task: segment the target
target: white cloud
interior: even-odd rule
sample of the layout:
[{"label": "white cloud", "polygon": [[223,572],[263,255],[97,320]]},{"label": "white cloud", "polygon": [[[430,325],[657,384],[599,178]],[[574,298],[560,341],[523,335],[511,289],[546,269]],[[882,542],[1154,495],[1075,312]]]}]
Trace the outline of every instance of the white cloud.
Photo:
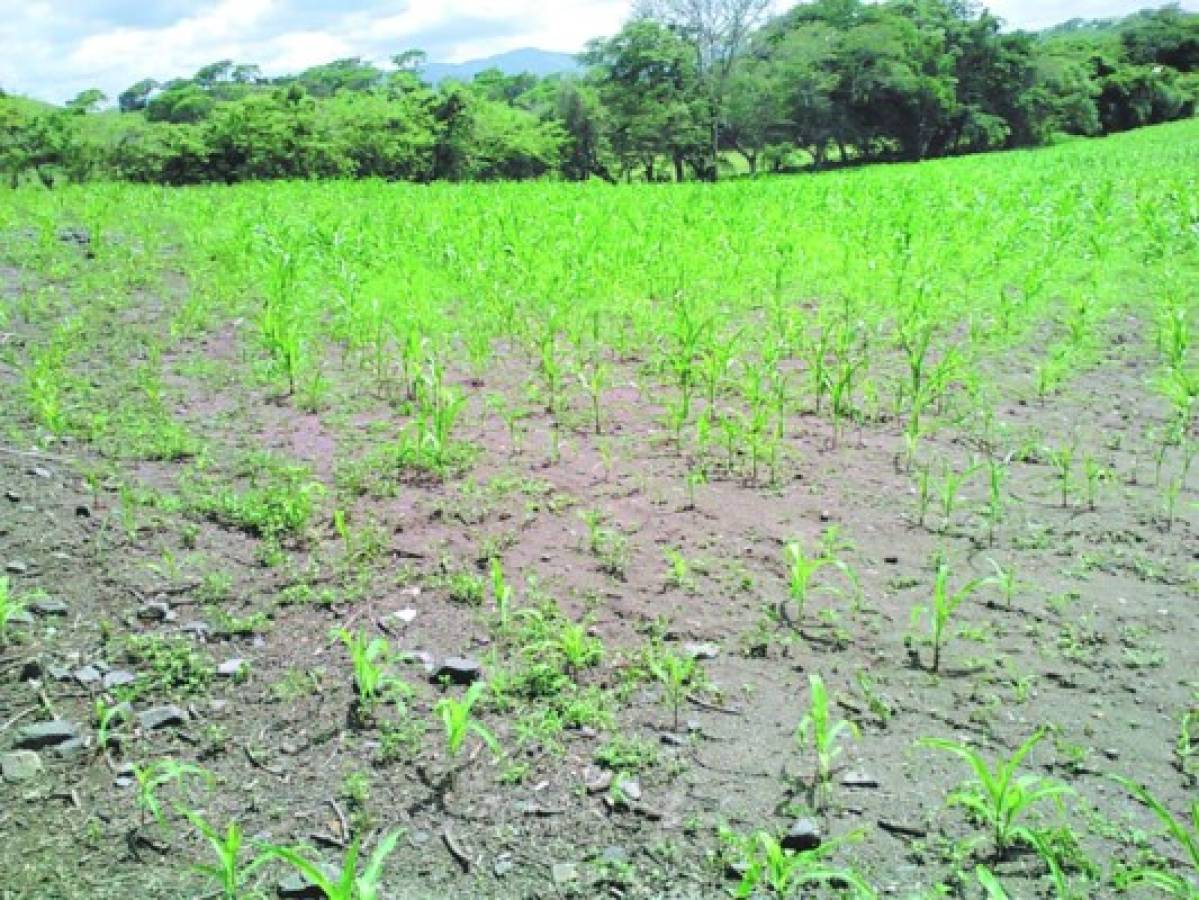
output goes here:
[{"label": "white cloud", "polygon": [[[88,4],[31,0],[0,0],[0,88],[60,102],[88,87],[100,87],[112,96],[145,76],[160,80],[189,75],[205,64],[223,59],[259,64],[268,74],[281,74],[348,55],[381,60],[408,48],[425,49],[433,60],[456,62],[525,47],[571,52],[581,49],[589,38],[614,33],[628,14],[632,0],[363,0],[165,0],[89,0]],[[1155,0],[1069,0],[1053,3],[1024,0],[993,0],[987,5],[1013,27],[1040,27],[1076,17],[1105,17],[1126,14]],[[1199,9],[1199,0],[1184,0],[1184,9]]]}]

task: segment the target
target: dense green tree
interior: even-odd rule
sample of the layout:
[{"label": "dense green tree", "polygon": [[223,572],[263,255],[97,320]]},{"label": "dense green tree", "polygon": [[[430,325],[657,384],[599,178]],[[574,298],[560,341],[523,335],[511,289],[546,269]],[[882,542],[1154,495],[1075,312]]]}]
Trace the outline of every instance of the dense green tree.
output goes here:
[{"label": "dense green tree", "polygon": [[636,15],[664,24],[690,46],[694,52],[695,76],[706,103],[706,127],[709,133],[707,156],[702,165],[702,174],[713,179],[718,175],[718,159],[722,138],[721,132],[727,120],[730,85],[738,63],[750,42],[753,32],[762,22],[770,6],[770,0],[639,0],[636,6]]},{"label": "dense green tree", "polygon": [[707,101],[702,92],[692,50],[669,28],[651,19],[637,19],[627,23],[618,34],[607,40],[592,41],[584,58],[594,69],[594,79],[610,120],[610,144],[625,178],[639,165],[649,180],[655,180],[658,157],[669,158],[677,181],[685,178],[685,166],[689,161],[700,174],[706,174],[709,146]]},{"label": "dense green tree", "polygon": [[559,82],[554,113],[566,133],[563,144],[562,171],[565,178],[580,181],[596,176],[611,182],[612,178],[604,160],[609,151],[607,136],[609,128],[607,112],[594,85],[570,77]]},{"label": "dense green tree", "polygon": [[1173,5],[1119,19],[1069,22],[1037,34],[1010,31],[973,0],[812,0],[758,25],[765,0],[640,0],[632,17],[614,37],[593,41],[581,57],[587,72],[546,78],[487,69],[468,84],[449,82],[435,89],[421,80],[426,56],[415,49],[395,55],[388,70],[353,56],[280,78],[266,78],[257,66],[222,59],[165,84],[145,79],[120,92],[117,113],[87,114],[105,101],[98,91],[85,91],[60,108],[0,95],[0,175],[10,182],[111,177],[173,184],[275,178],[372,177],[418,181],[539,178],[710,179],[744,159],[749,171],[887,159],[917,159],[1046,143],[1055,133],[1104,134],[1194,115],[1199,101],[1199,16]]},{"label": "dense green tree", "polygon": [[102,91],[98,89],[88,89],[81,92],[65,104],[66,108],[80,114],[86,114],[93,111],[101,104],[108,100],[108,96]]},{"label": "dense green tree", "polygon": [[154,79],[144,79],[131,86],[118,95],[118,105],[121,112],[128,113],[144,110],[147,106],[150,96],[160,85]]}]

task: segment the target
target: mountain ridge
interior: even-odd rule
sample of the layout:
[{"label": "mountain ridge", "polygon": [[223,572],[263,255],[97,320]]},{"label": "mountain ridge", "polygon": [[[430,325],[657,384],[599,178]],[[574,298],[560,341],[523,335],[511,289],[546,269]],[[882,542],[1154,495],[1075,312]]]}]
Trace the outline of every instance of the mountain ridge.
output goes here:
[{"label": "mountain ridge", "polygon": [[431,62],[421,68],[420,73],[425,80],[434,85],[450,79],[468,82],[481,72],[495,67],[506,75],[529,73],[541,77],[554,74],[577,71],[581,67],[575,55],[562,52],[550,51],[527,47],[459,63]]}]

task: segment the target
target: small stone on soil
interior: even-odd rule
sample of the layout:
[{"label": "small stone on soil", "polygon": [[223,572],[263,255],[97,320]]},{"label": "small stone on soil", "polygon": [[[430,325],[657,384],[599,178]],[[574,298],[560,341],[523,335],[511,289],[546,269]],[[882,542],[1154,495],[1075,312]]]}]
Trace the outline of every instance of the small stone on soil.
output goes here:
[{"label": "small stone on soil", "polygon": [[468,685],[482,678],[482,666],[474,659],[463,657],[448,657],[437,668],[433,675],[433,682],[440,682],[446,680],[455,685]]},{"label": "small stone on soil", "polygon": [[54,748],[53,752],[58,758],[65,759],[75,758],[85,752],[88,747],[88,741],[82,738],[75,738],[61,744]]},{"label": "small stone on soil", "polygon": [[588,793],[600,793],[608,790],[611,785],[611,772],[592,772],[586,780],[585,783]]},{"label": "small stone on soil", "polygon": [[578,881],[579,877],[578,866],[573,863],[555,863],[552,867],[552,879],[555,885],[561,887],[572,883]]},{"label": "small stone on soil", "polygon": [[27,573],[28,567],[26,563],[18,560],[12,560],[6,564],[5,569],[9,574],[22,575]]},{"label": "small stone on soil", "polygon": [[114,670],[104,675],[102,682],[105,689],[110,689],[131,684],[137,680],[137,674],[124,670]]},{"label": "small stone on soil", "polygon": [[600,854],[598,860],[601,864],[614,865],[623,865],[629,863],[629,855],[628,851],[625,847],[618,845],[611,845],[604,848]]},{"label": "small stone on soil", "polygon": [[146,710],[138,714],[139,726],[146,731],[150,731],[166,727],[171,727],[184,724],[187,720],[187,713],[179,707],[172,705],[167,705]]},{"label": "small stone on soil", "polygon": [[[293,900],[320,900],[325,897],[325,893],[305,877],[297,873],[291,873],[278,882],[278,896],[285,898],[293,898]],[[339,877],[338,871],[328,864],[321,864],[319,867],[330,880],[336,882]]]},{"label": "small stone on soil", "polygon": [[497,878],[501,878],[507,875],[515,868],[515,864],[510,855],[505,854],[498,857],[493,867],[494,874]]},{"label": "small stone on soil", "polygon": [[26,749],[0,755],[0,770],[5,781],[12,782],[22,782],[31,780],[43,771],[42,763],[38,754]]},{"label": "small stone on soil", "polygon": [[20,503],[21,497],[18,493],[11,491],[6,491],[5,496],[8,501],[15,503]]},{"label": "small stone on soil", "polygon": [[32,608],[34,612],[41,616],[66,616],[69,612],[69,608],[67,604],[61,600],[49,599],[36,602]]},{"label": "small stone on soil", "polygon": [[403,609],[395,612],[392,617],[405,625],[410,624],[414,621],[417,616],[417,611],[409,608],[407,609]]},{"label": "small stone on soil", "polygon": [[875,788],[879,787],[879,783],[877,779],[867,773],[860,771],[849,771],[841,778],[841,784],[846,787],[853,788]]},{"label": "small stone on soil", "polygon": [[144,621],[170,621],[174,619],[174,614],[170,607],[167,603],[160,601],[151,601],[146,603],[137,610],[137,617]]},{"label": "small stone on soil", "polygon": [[800,852],[816,849],[822,844],[823,836],[819,823],[809,818],[804,818],[796,821],[782,840],[782,848]]},{"label": "small stone on soil", "polygon": [[642,797],[642,789],[639,780],[630,778],[621,778],[617,783],[617,788],[626,800],[634,802],[640,801]]},{"label": "small stone on soil", "polygon": [[693,659],[700,660],[711,660],[717,658],[720,652],[720,646],[714,643],[689,643],[684,645],[684,653]]},{"label": "small stone on soil", "polygon": [[39,680],[44,676],[44,669],[40,660],[34,658],[26,661],[21,668],[19,675],[19,680],[23,682]]},{"label": "small stone on soil", "polygon": [[180,630],[185,634],[189,634],[200,640],[206,640],[212,635],[212,627],[203,621],[189,621],[182,626]]},{"label": "small stone on soil", "polygon": [[76,670],[73,674],[74,679],[81,685],[87,685],[97,683],[101,678],[101,674],[94,666],[88,665]]},{"label": "small stone on soil", "polygon": [[64,720],[56,720],[23,727],[16,732],[15,748],[34,750],[56,746],[78,737],[77,727],[71,722]]},{"label": "small stone on soil", "polygon": [[245,660],[238,658],[233,658],[221,663],[217,669],[217,674],[222,677],[234,678],[239,677],[248,666]]}]

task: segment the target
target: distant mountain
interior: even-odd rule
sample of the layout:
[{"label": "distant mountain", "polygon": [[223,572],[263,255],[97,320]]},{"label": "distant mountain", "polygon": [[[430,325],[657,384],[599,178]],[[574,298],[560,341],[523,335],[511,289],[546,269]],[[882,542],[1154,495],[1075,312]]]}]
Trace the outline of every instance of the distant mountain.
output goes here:
[{"label": "distant mountain", "polygon": [[422,70],[422,77],[430,83],[437,84],[446,79],[452,79],[468,82],[481,72],[495,67],[508,76],[527,73],[543,77],[548,75],[577,71],[581,66],[572,54],[546,51],[530,48],[524,48],[485,58],[458,63],[428,63]]}]

